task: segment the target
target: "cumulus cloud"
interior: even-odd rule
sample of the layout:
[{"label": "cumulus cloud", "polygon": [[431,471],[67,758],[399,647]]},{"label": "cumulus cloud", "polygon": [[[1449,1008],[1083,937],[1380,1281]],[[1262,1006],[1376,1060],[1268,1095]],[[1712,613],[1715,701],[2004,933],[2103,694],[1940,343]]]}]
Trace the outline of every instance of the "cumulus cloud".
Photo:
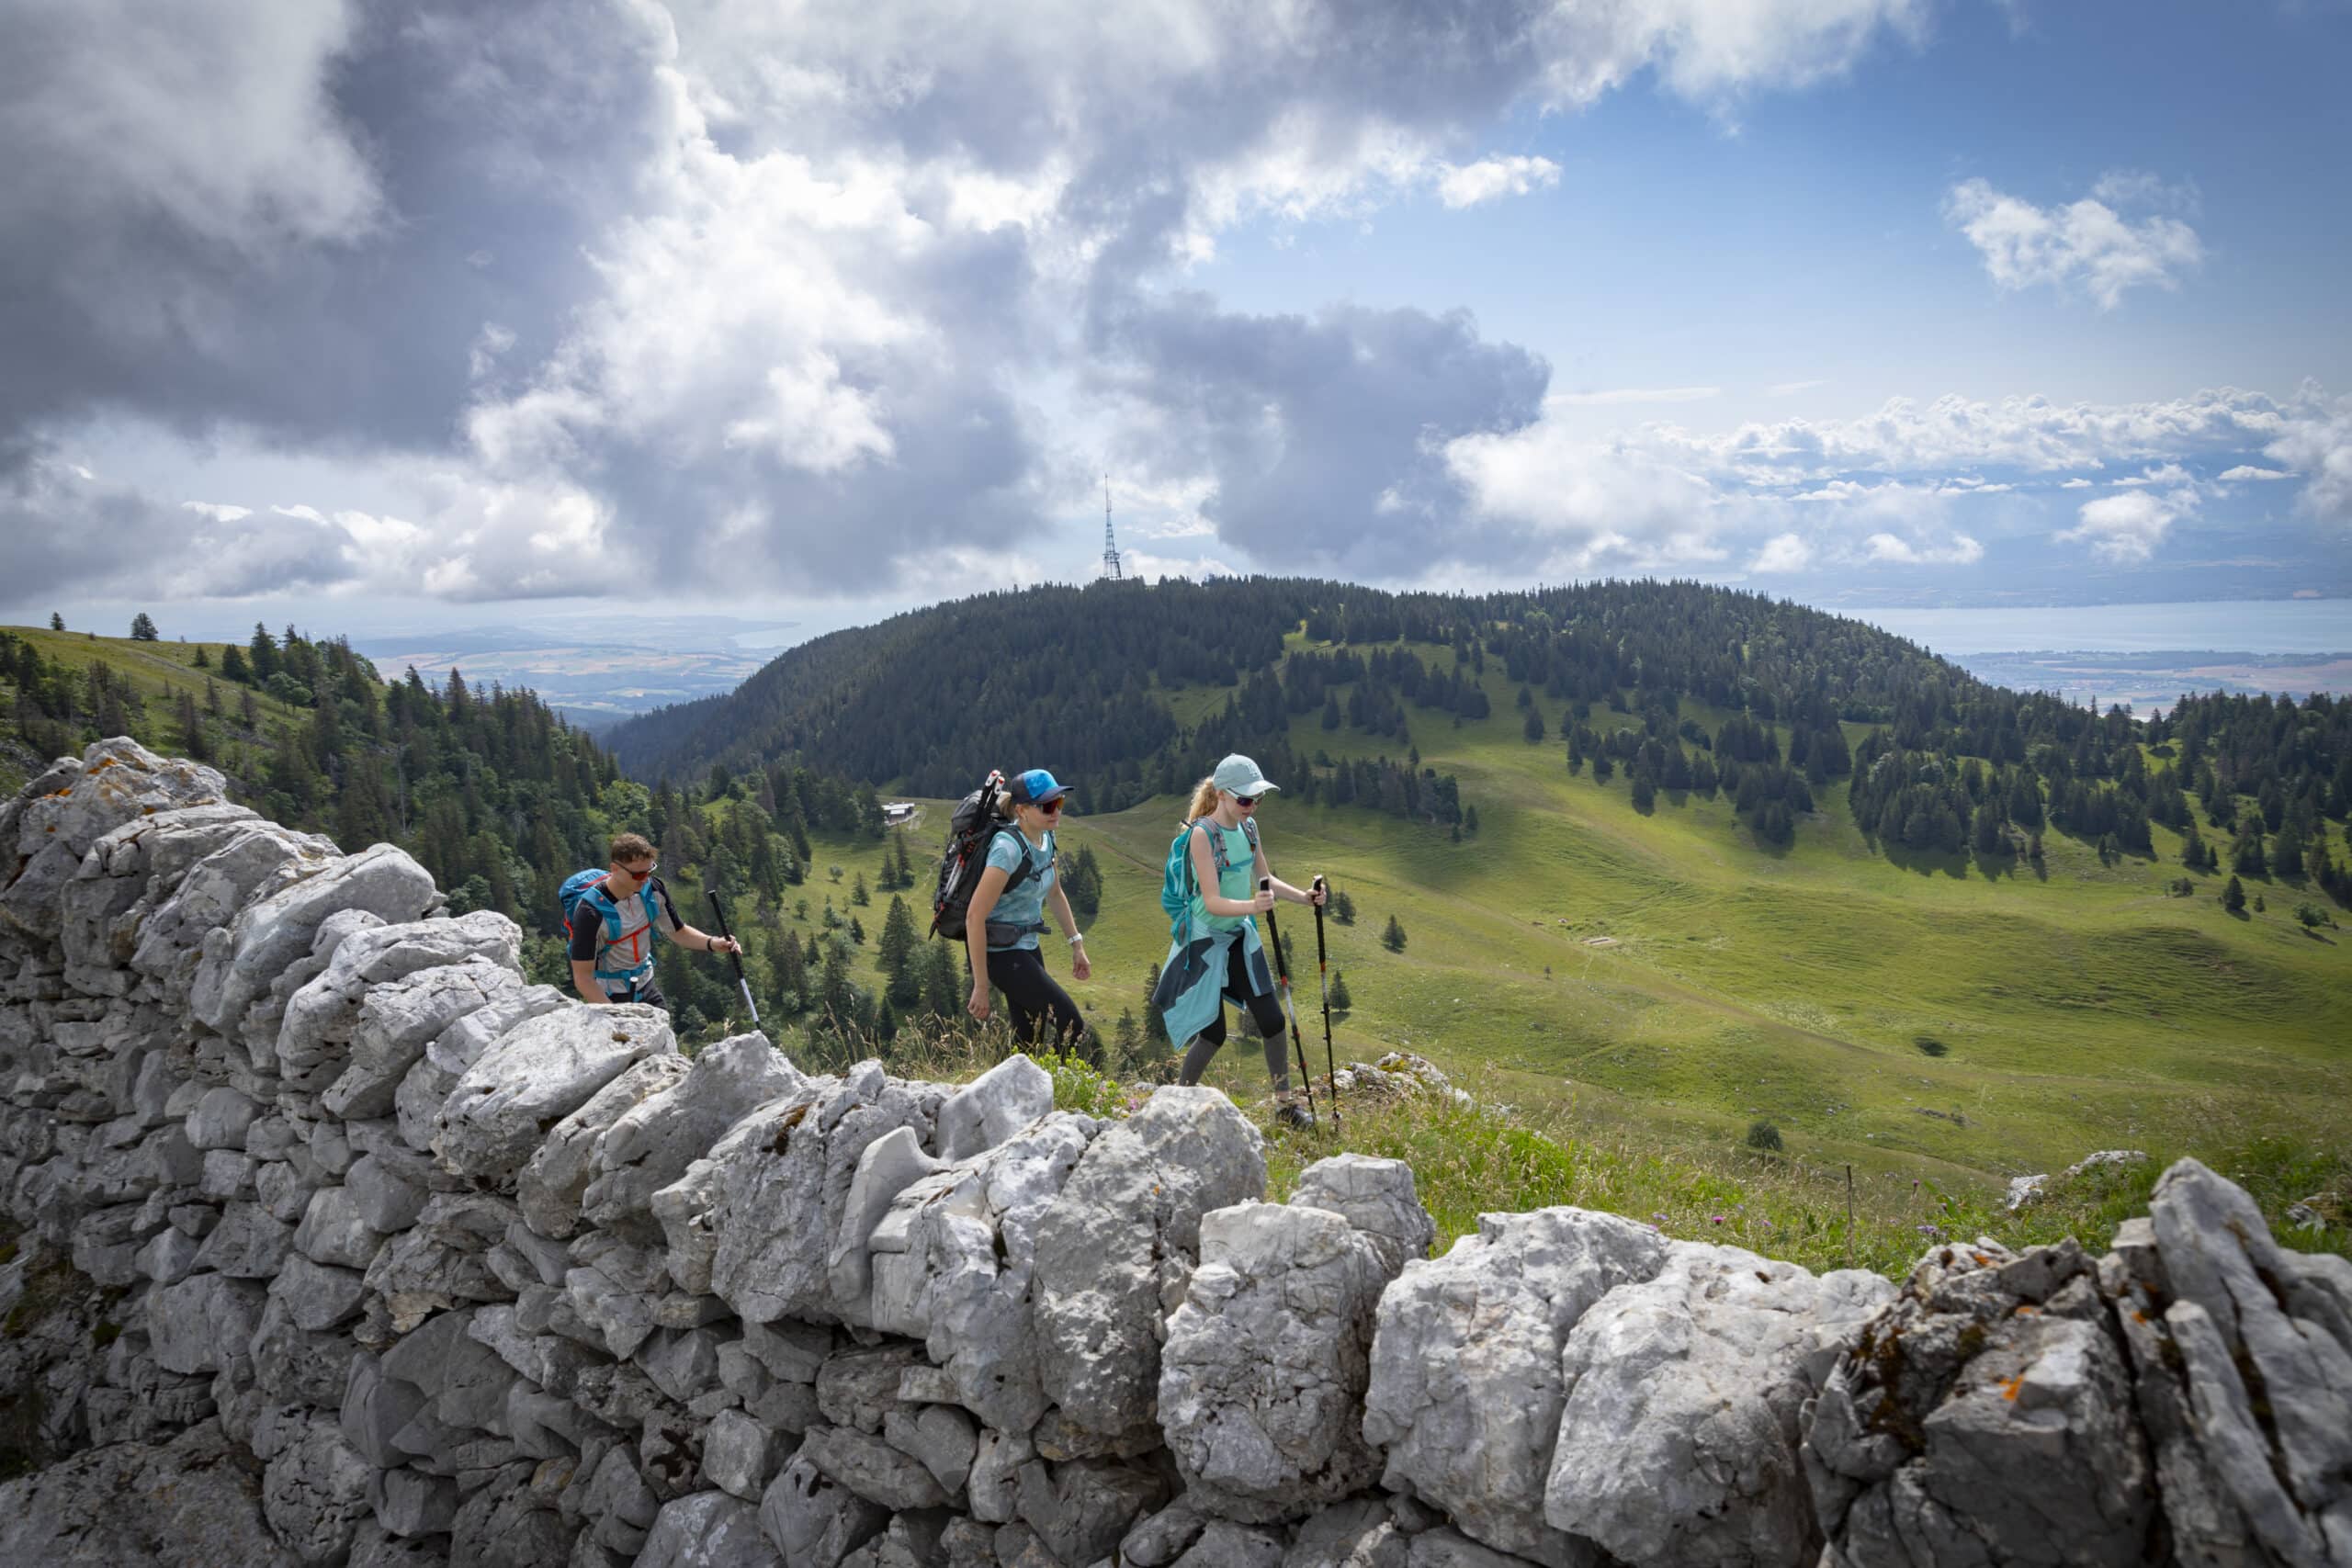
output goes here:
[{"label": "cumulus cloud", "polygon": [[1965,535],[1956,535],[1947,541],[1935,544],[1921,544],[1882,531],[1870,535],[1864,545],[1865,555],[1871,561],[1907,565],[1933,564],[1967,565],[1982,560],[1984,551],[1980,542]]},{"label": "cumulus cloud", "polygon": [[2226,469],[2218,476],[2219,481],[2227,482],[2282,480],[2295,477],[2290,471],[2241,464]]},{"label": "cumulus cloud", "polygon": [[1450,209],[1463,209],[1506,197],[1516,197],[1555,186],[1560,173],[1559,165],[1543,157],[1513,155],[1498,157],[1491,156],[1465,165],[1443,164],[1439,171],[1438,190],[1442,204]]},{"label": "cumulus cloud", "polygon": [[[106,505],[250,535],[257,558],[312,581],[374,581],[390,561],[429,591],[461,596],[564,592],[625,563],[672,586],[907,582],[944,547],[1014,538],[1067,497],[1072,466],[1048,426],[1057,399],[1100,385],[1123,416],[1108,443],[1153,456],[1155,482],[1207,482],[1194,514],[1251,551],[1327,550],[1370,515],[1403,559],[1409,527],[1464,515],[1448,445],[1533,423],[1548,376],[1541,361],[1441,310],[1239,315],[1178,292],[1184,273],[1236,221],[1361,210],[1414,190],[1459,205],[1551,185],[1557,168],[1535,156],[1466,156],[1475,130],[1510,109],[1574,110],[1642,75],[1711,110],[1841,73],[1883,42],[1919,37],[1926,0],[1682,0],[1635,8],[1609,0],[1249,6],[1173,0],[1151,19],[1073,0],[1013,6],[626,0],[367,8],[346,0],[204,0],[153,17],[116,0],[20,18],[0,66],[0,128],[15,155],[0,207],[11,241],[11,287],[0,299],[0,470],[21,472],[58,433],[98,418],[325,452],[397,471],[416,506],[393,517],[322,495],[237,517],[111,498]],[[130,536],[167,553],[174,536],[147,518]],[[1294,537],[1276,518],[1328,518]]]},{"label": "cumulus cloud", "polygon": [[2053,536],[2061,542],[2086,542],[2098,558],[2120,565],[2148,561],[2177,516],[2196,504],[2193,491],[2176,491],[2165,496],[2141,491],[2093,500],[2080,506],[2078,525]]},{"label": "cumulus cloud", "polygon": [[2305,407],[2285,427],[2278,439],[2264,448],[2265,456],[2309,477],[2298,502],[2307,513],[2327,522],[2352,523],[2352,396],[2325,399],[2313,388],[2306,388]]},{"label": "cumulus cloud", "polygon": [[2044,208],[1998,190],[1982,177],[1956,183],[1946,195],[1946,220],[1976,247],[1994,283],[2007,291],[2048,284],[2062,290],[2082,288],[2103,310],[2115,309],[2127,290],[2140,286],[2177,289],[2181,275],[2200,265],[2204,248],[2195,230],[2178,219],[2155,213],[2133,222],[2109,202],[2146,200],[2145,176],[2110,175],[2101,181],[2093,196],[2059,207]]},{"label": "cumulus cloud", "polygon": [[1789,573],[1804,570],[1814,563],[1813,547],[1798,534],[1792,532],[1776,535],[1768,540],[1750,561],[1747,570],[1756,574]]}]

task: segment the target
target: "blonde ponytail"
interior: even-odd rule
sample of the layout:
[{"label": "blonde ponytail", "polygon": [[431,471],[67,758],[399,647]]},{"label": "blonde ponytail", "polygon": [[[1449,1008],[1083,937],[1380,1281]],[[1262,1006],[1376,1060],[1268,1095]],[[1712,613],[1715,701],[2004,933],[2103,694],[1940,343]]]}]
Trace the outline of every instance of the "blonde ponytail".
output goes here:
[{"label": "blonde ponytail", "polygon": [[1193,794],[1187,812],[1186,820],[1196,820],[1208,815],[1216,808],[1219,792],[1212,775],[1201,780]]}]

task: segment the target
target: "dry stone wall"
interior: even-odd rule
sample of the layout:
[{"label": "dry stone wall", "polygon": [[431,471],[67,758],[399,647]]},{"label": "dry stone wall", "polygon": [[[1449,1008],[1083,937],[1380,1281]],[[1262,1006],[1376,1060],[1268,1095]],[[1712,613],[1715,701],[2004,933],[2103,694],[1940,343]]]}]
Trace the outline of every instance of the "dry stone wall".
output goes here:
[{"label": "dry stone wall", "polygon": [[449,918],[422,869],[389,845],[349,853],[229,805],[219,775],[116,739],[56,765],[0,810],[0,1201],[24,1237],[0,1273],[0,1394],[45,1469],[0,1487],[0,1562],[703,1565],[844,1568],[1582,1568],[1589,1564],[2352,1564],[2352,1267],[2278,1248],[2245,1195],[2192,1161],[2175,1167],[2104,1258],[2068,1244],[2016,1256],[1988,1242],[1936,1248],[1905,1281],[1803,1269],[1574,1208],[1492,1215],[1440,1258],[1408,1168],[1344,1155],[1310,1168],[1288,1204],[1267,1205],[1258,1133],[1213,1090],[1164,1089],[1124,1122],[1055,1111],[1048,1075],[1018,1055],[964,1087],[897,1079],[878,1062],[812,1077],[753,1033],[683,1056],[657,1010],[587,1008],[520,975],[517,930],[495,914]]}]

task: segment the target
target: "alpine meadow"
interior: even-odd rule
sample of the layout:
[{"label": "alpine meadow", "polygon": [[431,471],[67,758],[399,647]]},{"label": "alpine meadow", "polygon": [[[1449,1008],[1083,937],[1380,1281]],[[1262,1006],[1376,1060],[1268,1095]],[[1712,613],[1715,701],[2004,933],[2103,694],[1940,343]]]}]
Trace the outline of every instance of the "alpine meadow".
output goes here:
[{"label": "alpine meadow", "polygon": [[[991,767],[1054,766],[1080,803],[1062,847],[1090,860],[1095,977],[1070,987],[1104,1039],[1136,1014],[1166,940],[1158,874],[1190,786],[1226,750],[1247,750],[1283,788],[1262,825],[1282,875],[1329,874],[1354,914],[1328,927],[1350,1003],[1337,1028],[1344,1056],[1408,1047],[1522,1110],[1723,1147],[1768,1122],[1792,1156],[1984,1182],[2120,1143],[2217,1155],[2267,1138],[2332,1149],[2352,1080],[2352,976],[2339,933],[2352,790],[2352,716],[2331,699],[2198,698],[2154,720],[1988,687],[1916,646],[1814,609],[1688,583],[1618,583],[1481,598],[1385,593],[1330,582],[1257,580],[1047,588],[957,602],[826,637],[783,656],[732,695],[653,713],[606,738],[628,772],[751,802],[773,797],[793,766],[818,760],[933,807],[910,833],[919,863],[934,853],[946,802]],[[1317,1032],[1310,931],[1286,924],[1306,1035]],[[818,851],[861,868],[889,852],[868,837]]]}]

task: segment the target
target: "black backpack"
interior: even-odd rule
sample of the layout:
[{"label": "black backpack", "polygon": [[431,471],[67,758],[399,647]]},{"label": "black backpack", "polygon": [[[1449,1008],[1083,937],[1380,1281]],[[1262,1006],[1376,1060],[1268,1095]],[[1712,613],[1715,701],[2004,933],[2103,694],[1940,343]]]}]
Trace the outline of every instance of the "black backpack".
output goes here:
[{"label": "black backpack", "polygon": [[[930,934],[957,942],[966,941],[966,921],[972,897],[984,870],[989,848],[997,833],[1016,828],[1013,819],[999,812],[995,802],[1005,782],[1001,772],[991,771],[981,786],[961,799],[951,816],[949,832],[938,870]],[[1024,856],[1021,866],[1010,874],[1004,891],[1008,893],[1034,873],[1028,857]]]}]

